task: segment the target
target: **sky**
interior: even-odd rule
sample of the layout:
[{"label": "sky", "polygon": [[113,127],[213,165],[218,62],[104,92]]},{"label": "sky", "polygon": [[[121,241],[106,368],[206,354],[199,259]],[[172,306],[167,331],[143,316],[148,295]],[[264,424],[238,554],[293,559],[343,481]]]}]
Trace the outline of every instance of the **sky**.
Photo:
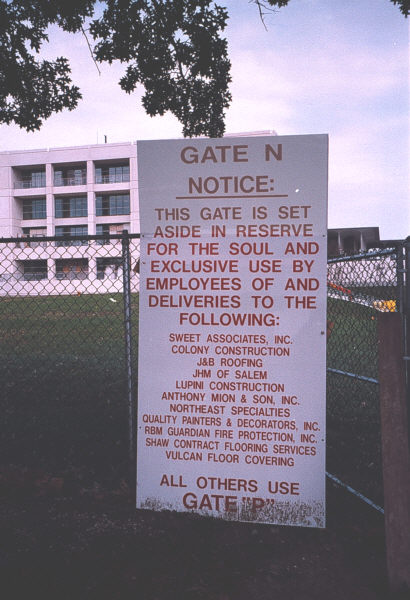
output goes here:
[{"label": "sky", "polygon": [[[410,236],[409,160],[409,23],[390,0],[291,0],[288,6],[267,14],[263,26],[256,6],[245,0],[219,0],[219,4],[227,6],[230,16],[226,32],[232,65],[231,106],[226,112],[226,131],[232,133],[274,130],[278,135],[329,134],[329,227],[379,227],[381,239],[401,239]],[[29,133],[14,126],[0,125],[0,151],[20,150],[103,143],[106,135],[109,142],[178,138],[182,137],[182,127],[171,114],[152,118],[146,115],[140,101],[141,90],[127,96],[117,84],[125,69],[123,65],[100,65],[100,75],[90,56],[86,41],[82,34],[70,35],[51,27],[49,44],[43,46],[42,55],[48,59],[63,55],[70,59],[73,81],[80,87],[83,97],[77,110],[60,113],[49,118],[38,132]]]}]

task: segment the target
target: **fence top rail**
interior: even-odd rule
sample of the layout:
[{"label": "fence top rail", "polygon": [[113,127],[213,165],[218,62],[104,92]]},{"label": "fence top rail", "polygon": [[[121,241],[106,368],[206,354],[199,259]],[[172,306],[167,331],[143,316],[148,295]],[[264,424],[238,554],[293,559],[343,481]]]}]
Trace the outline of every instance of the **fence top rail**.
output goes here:
[{"label": "fence top rail", "polygon": [[125,238],[132,239],[139,239],[141,234],[139,233],[122,233],[118,234],[111,234],[81,235],[53,236],[34,236],[10,237],[8,238],[4,237],[0,238],[0,243],[9,243],[50,242],[55,241],[60,242],[63,240],[84,240],[88,241],[101,240],[121,240]]},{"label": "fence top rail", "polygon": [[377,258],[381,257],[394,255],[397,251],[397,247],[389,248],[381,250],[374,251],[368,252],[347,256],[343,256],[328,258],[327,263],[329,264],[341,262],[346,262],[356,260],[364,260],[372,258]]},{"label": "fence top rail", "polygon": [[[397,245],[388,248],[346,256],[341,256],[328,258],[327,262],[330,263],[353,260],[358,260],[395,254],[401,245],[410,245],[410,237],[402,241],[396,241]],[[91,240],[112,239],[122,239],[125,237],[132,239],[140,238],[142,234],[125,232],[126,233],[110,234],[102,234],[88,235],[82,234],[75,236],[74,235],[66,236],[72,239]],[[25,236],[4,237],[0,237],[0,243],[15,243],[27,241],[59,241],[63,236],[33,236],[23,235]]]}]

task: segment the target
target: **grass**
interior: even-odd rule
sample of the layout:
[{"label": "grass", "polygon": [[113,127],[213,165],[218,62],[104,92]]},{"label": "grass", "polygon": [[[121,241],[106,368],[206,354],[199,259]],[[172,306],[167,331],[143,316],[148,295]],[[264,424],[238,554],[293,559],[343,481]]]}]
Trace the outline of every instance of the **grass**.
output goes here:
[{"label": "grass", "polygon": [[[5,464],[20,464],[53,472],[74,471],[88,479],[104,481],[109,485],[127,472],[127,445],[128,435],[126,396],[127,387],[124,342],[123,298],[121,294],[52,297],[18,298],[0,299],[0,334],[2,341],[0,352],[0,384],[3,391],[2,399],[3,425],[0,441],[0,450]],[[132,297],[133,353],[135,364],[137,359],[138,296]]]},{"label": "grass", "polygon": [[334,325],[328,341],[327,358],[329,367],[372,378],[377,378],[377,345],[376,341],[377,313],[373,308],[351,302],[329,298],[328,305],[327,317]]},{"label": "grass", "polygon": [[102,295],[56,296],[29,298],[12,298],[2,299],[0,303],[0,319],[4,344],[2,351],[19,352],[27,357],[43,353],[52,358],[54,353],[66,355],[68,353],[76,356],[106,358],[111,349],[120,349],[123,338],[123,300],[121,294]]},{"label": "grass", "polygon": [[[327,381],[327,464],[330,472],[369,497],[378,504],[383,504],[379,394],[378,385],[372,382],[358,380],[348,376],[328,372]],[[351,302],[328,298],[328,318],[334,325],[328,341],[327,354],[327,363],[328,367],[374,379],[378,379],[377,332],[377,311],[372,308]]]}]

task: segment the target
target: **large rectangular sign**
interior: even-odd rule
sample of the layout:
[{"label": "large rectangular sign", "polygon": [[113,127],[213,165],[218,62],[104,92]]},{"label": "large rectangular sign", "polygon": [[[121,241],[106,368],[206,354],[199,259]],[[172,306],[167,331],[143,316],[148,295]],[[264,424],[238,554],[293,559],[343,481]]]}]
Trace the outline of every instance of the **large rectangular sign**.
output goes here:
[{"label": "large rectangular sign", "polygon": [[325,404],[327,185],[328,140],[326,135],[149,141],[137,144],[141,235],[137,479],[137,507],[195,512],[233,520],[320,527],[325,524]]}]

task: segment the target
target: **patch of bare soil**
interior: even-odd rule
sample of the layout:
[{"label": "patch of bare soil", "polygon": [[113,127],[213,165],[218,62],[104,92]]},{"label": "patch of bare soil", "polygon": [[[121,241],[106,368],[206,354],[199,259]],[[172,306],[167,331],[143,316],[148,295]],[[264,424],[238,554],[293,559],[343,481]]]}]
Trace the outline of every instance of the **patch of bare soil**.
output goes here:
[{"label": "patch of bare soil", "polygon": [[9,600],[39,597],[45,600],[129,600],[291,600],[384,600],[388,598],[384,540],[384,524],[382,515],[340,489],[328,484],[327,527],[323,530],[237,523],[170,512],[137,511],[134,507],[133,494],[124,482],[117,490],[105,491],[95,486],[88,490],[72,487],[62,478],[36,474],[27,481],[27,475],[3,473],[0,484],[3,500],[0,515],[2,597]]}]

